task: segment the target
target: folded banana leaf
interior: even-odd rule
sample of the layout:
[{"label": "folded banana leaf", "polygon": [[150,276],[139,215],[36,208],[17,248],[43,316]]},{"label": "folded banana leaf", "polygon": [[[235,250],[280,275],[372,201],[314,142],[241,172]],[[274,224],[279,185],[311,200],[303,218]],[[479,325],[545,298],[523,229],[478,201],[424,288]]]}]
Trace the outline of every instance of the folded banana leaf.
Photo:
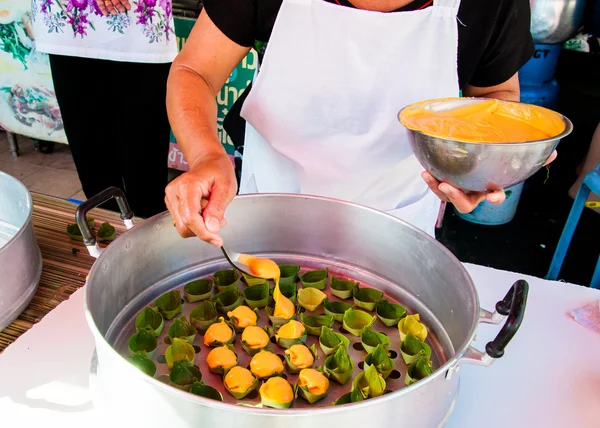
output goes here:
[{"label": "folded banana leaf", "polygon": [[333,317],[334,321],[341,322],[343,321],[343,316],[346,311],[353,308],[352,305],[344,302],[335,301],[331,301],[328,299],[323,300],[324,309],[326,314]]},{"label": "folded banana leaf", "polygon": [[333,295],[342,299],[347,299],[351,297],[354,290],[358,285],[359,283],[354,281],[340,278],[335,276],[330,276],[330,288]]},{"label": "folded banana leaf", "polygon": [[201,381],[199,382],[194,382],[190,390],[191,393],[202,397],[218,401],[223,401],[222,394],[216,389],[210,386],[205,384]]},{"label": "folded banana leaf", "polygon": [[264,282],[263,284],[251,287],[247,287],[243,292],[243,297],[246,303],[249,307],[253,309],[266,307],[269,303],[270,291],[268,282]]},{"label": "folded banana leaf", "polygon": [[130,355],[140,354],[145,356],[151,358],[155,352],[158,346],[158,342],[156,337],[153,331],[149,330],[140,330],[133,334],[128,341],[128,346]]},{"label": "folded banana leaf", "polygon": [[[211,350],[206,358],[208,368],[211,373],[216,374],[222,376],[224,375],[239,362],[238,356],[232,344],[227,344],[222,346],[232,352],[235,357],[235,365],[231,366],[229,365],[225,366],[221,360],[217,366],[212,366],[207,362],[212,360],[210,359],[211,353],[215,352],[217,353],[223,350],[217,347]],[[219,361],[218,359],[215,361]]]},{"label": "folded banana leaf", "polygon": [[209,299],[213,288],[214,283],[212,279],[199,279],[189,283],[184,286],[184,293],[186,300],[190,303]]},{"label": "folded banana leaf", "polygon": [[357,309],[348,309],[344,314],[342,321],[343,327],[346,331],[356,336],[360,336],[363,329],[372,325],[375,320],[375,317],[361,310]]},{"label": "folded banana leaf", "polygon": [[157,308],[148,306],[136,317],[135,323],[136,331],[145,330],[152,330],[156,337],[160,336],[164,326],[164,319],[162,315]]},{"label": "folded banana leaf", "polygon": [[315,311],[322,303],[327,295],[320,290],[316,288],[310,288],[304,288],[298,291],[297,298],[298,304],[304,308],[309,311]]},{"label": "folded banana leaf", "polygon": [[149,358],[144,355],[140,354],[136,354],[130,357],[130,363],[146,374],[152,377],[156,374],[157,369],[155,363]]},{"label": "folded banana leaf", "polygon": [[116,231],[114,227],[109,223],[108,222],[104,222],[100,227],[97,233],[97,237],[100,242],[104,242],[113,241],[116,237]]},{"label": "folded banana leaf", "polygon": [[348,355],[345,347],[341,346],[337,348],[335,353],[326,358],[324,366],[324,373],[330,378],[343,385],[350,379],[353,373],[354,365],[352,360]]},{"label": "folded banana leaf", "polygon": [[340,397],[334,404],[335,406],[353,403],[365,400],[361,392],[357,389],[353,389],[352,391],[345,394]]},{"label": "folded banana leaf", "polygon": [[194,364],[194,360],[196,354],[193,346],[183,339],[176,338],[172,339],[172,343],[167,349],[165,353],[165,358],[169,369],[172,369],[175,362],[181,362]]},{"label": "folded banana leaf", "polygon": [[320,336],[323,326],[330,328],[332,327],[334,321],[332,316],[327,315],[323,315],[305,316],[303,312],[300,315],[300,320],[304,326],[306,330],[309,335]]},{"label": "folded banana leaf", "polygon": [[406,375],[405,380],[405,385],[410,385],[430,375],[433,371],[429,364],[428,360],[421,356],[410,365],[408,366]]},{"label": "folded banana leaf", "polygon": [[[264,382],[260,388],[259,392],[261,399],[261,403],[263,407],[268,407],[278,409],[285,409],[290,407],[294,399],[295,393],[294,395],[293,387],[289,384],[287,380],[281,377],[273,377]],[[273,389],[281,395],[281,394],[285,388],[286,392],[285,396],[289,398],[282,401],[282,396],[276,397],[269,396],[269,391]],[[270,388],[272,384],[273,388]]]},{"label": "folded banana leaf", "polygon": [[382,299],[384,294],[380,291],[372,288],[361,288],[357,285],[353,291],[353,297],[355,306],[364,309],[368,311],[373,311],[377,303]]},{"label": "folded banana leaf", "polygon": [[230,288],[216,294],[211,300],[216,303],[217,310],[222,313],[226,314],[236,308],[242,304],[241,296],[237,288],[236,284],[234,288]]},{"label": "folded banana leaf", "polygon": [[172,385],[178,388],[183,390],[188,391],[193,383],[202,380],[202,375],[198,367],[191,364],[180,361],[173,362],[173,367],[170,372],[169,379]]},{"label": "folded banana leaf", "polygon": [[[82,235],[80,230],[77,224],[68,224],[67,229],[67,233],[70,238],[76,240],[82,241]],[[87,219],[88,226],[92,229],[93,229],[95,224],[95,220],[93,219]]]},{"label": "folded banana leaf", "polygon": [[393,370],[395,365],[394,360],[390,358],[387,350],[382,346],[384,345],[379,344],[372,353],[370,353],[366,356],[364,361],[365,369],[372,365],[374,365],[378,373],[381,374],[384,379],[387,379]]},{"label": "folded banana leaf", "polygon": [[209,327],[218,320],[218,314],[216,308],[216,304],[208,300],[203,300],[199,305],[194,308],[190,314],[190,320],[192,325],[198,329],[203,335]]},{"label": "folded banana leaf", "polygon": [[239,291],[239,273],[235,270],[231,269],[229,270],[221,270],[214,273],[214,281],[217,286],[218,291],[221,292],[229,290]]},{"label": "folded banana leaf", "polygon": [[310,288],[311,287],[316,288],[320,290],[324,290],[327,284],[328,268],[322,270],[315,270],[306,272],[305,274],[300,276],[300,280],[304,287]]},{"label": "folded banana leaf", "polygon": [[317,360],[318,356],[316,348],[316,344],[314,344],[309,347],[303,344],[296,345],[294,346],[304,347],[312,354],[313,358],[312,364],[306,366],[300,367],[296,366],[291,360],[291,355],[290,349],[294,347],[289,348],[284,352],[286,363],[288,366],[288,371],[293,374],[299,373],[302,370],[306,368],[311,368],[316,360]]},{"label": "folded banana leaf", "polygon": [[162,295],[155,301],[155,305],[161,313],[165,319],[169,320],[173,318],[182,311],[182,299],[180,290],[172,290]]},{"label": "folded banana leaf", "polygon": [[386,387],[386,382],[380,374],[376,370],[375,366],[371,365],[354,379],[352,386],[352,390],[359,390],[365,399],[377,397],[383,395]]},{"label": "folded banana leaf", "polygon": [[266,282],[268,285],[268,281],[266,279],[262,278],[255,277],[242,273],[242,275],[248,287],[252,287],[265,284]]},{"label": "folded banana leaf", "polygon": [[400,336],[400,340],[403,341],[409,332],[421,341],[425,341],[428,333],[426,328],[424,324],[420,322],[420,316],[418,313],[413,315],[408,315],[401,319],[398,324],[398,328]]},{"label": "folded banana leaf", "polygon": [[[295,285],[298,279],[298,274],[300,270],[300,265],[291,265],[279,265],[280,271],[280,285],[293,284]],[[283,294],[283,288],[282,291]],[[288,297],[290,296],[285,296]]]},{"label": "folded banana leaf", "polygon": [[402,357],[406,364],[409,365],[419,358],[422,357],[429,361],[430,366],[431,364],[430,359],[432,351],[431,347],[426,343],[419,340],[412,334],[409,332],[402,343],[400,348]]},{"label": "folded banana leaf", "polygon": [[[294,283],[282,284],[280,282],[280,290],[281,294],[288,298],[292,303],[296,303],[297,297],[297,286],[295,282]],[[272,295],[274,290],[274,288],[270,290],[270,294]]]},{"label": "folded banana leaf", "polygon": [[[328,395],[329,389],[329,382],[326,377],[322,373],[322,368],[317,369],[305,369],[300,372],[298,379],[294,387],[295,395],[303,398],[311,404],[313,404],[324,398]],[[308,370],[318,372],[322,375],[322,382],[326,385],[326,389],[324,393],[320,394],[314,394],[310,392],[308,387],[304,386],[300,386],[300,378],[304,370]]]},{"label": "folded banana leaf", "polygon": [[372,353],[378,345],[382,345],[386,351],[389,350],[390,343],[390,339],[384,334],[376,331],[370,326],[366,326],[362,331],[360,336],[362,344],[367,353]]},{"label": "folded banana leaf", "polygon": [[350,344],[350,340],[340,333],[336,333],[328,327],[324,326],[321,331],[321,334],[319,338],[319,343],[321,348],[326,356],[333,354],[337,349],[337,348],[341,346],[347,349]]},{"label": "folded banana leaf", "polygon": [[407,313],[406,309],[402,306],[398,304],[391,303],[387,300],[382,300],[377,303],[376,308],[376,314],[379,318],[386,326],[390,327],[397,324]]},{"label": "folded banana leaf", "polygon": [[194,339],[197,333],[197,329],[191,325],[185,316],[182,316],[174,321],[170,327],[168,333],[169,337],[174,338],[179,338],[187,340],[191,344],[193,344]]}]

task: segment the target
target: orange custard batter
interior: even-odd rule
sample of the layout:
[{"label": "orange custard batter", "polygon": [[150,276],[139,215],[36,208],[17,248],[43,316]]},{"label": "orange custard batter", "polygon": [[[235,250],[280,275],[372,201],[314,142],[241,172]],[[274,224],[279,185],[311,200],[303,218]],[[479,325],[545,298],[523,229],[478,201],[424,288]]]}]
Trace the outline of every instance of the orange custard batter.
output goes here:
[{"label": "orange custard batter", "polygon": [[277,355],[269,351],[261,351],[253,357],[250,363],[250,370],[257,378],[262,379],[284,371],[284,367],[282,361]]},{"label": "orange custard batter", "polygon": [[206,359],[208,366],[213,369],[218,368],[229,369],[237,365],[237,358],[235,354],[231,349],[226,346],[222,346],[213,349],[208,355]]},{"label": "orange custard batter", "polygon": [[261,397],[265,397],[274,402],[283,404],[291,402],[294,398],[293,390],[289,382],[281,377],[273,377],[263,383],[259,390]]},{"label": "orange custard batter", "polygon": [[298,386],[302,387],[306,387],[311,394],[316,395],[320,395],[324,394],[328,391],[329,387],[329,380],[320,372],[315,369],[309,369],[303,369],[300,373],[298,379]]},{"label": "orange custard batter", "polygon": [[239,393],[243,393],[247,391],[255,382],[255,378],[250,371],[245,368],[239,366],[235,366],[228,372],[224,379],[225,384],[232,392]]},{"label": "orange custard batter", "polygon": [[267,333],[263,328],[256,326],[249,326],[244,329],[241,340],[246,343],[249,348],[254,349],[260,349],[266,347],[269,343],[269,337]]},{"label": "orange custard batter", "polygon": [[[400,119],[403,125],[409,129],[437,137],[464,142],[489,143],[515,143],[540,140],[557,136],[565,130],[566,126],[561,115],[547,109],[533,105],[492,99],[480,100],[469,103],[466,98],[444,99],[423,101],[412,105],[401,112]],[[449,106],[453,100],[457,104],[453,107]]]},{"label": "orange custard batter", "polygon": [[314,357],[312,353],[309,348],[304,345],[300,344],[296,344],[284,351],[293,365],[298,368],[308,368],[312,366],[314,362]]}]

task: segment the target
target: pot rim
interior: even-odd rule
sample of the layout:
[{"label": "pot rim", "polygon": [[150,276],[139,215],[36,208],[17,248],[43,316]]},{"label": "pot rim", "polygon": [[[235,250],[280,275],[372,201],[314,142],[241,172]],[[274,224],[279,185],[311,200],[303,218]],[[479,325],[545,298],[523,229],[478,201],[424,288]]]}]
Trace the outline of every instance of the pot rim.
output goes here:
[{"label": "pot rim", "polygon": [[[515,142],[495,143],[481,142],[463,141],[435,136],[421,131],[409,128],[403,123],[401,116],[403,111],[419,103],[413,103],[402,108],[397,115],[398,120],[406,129],[412,133],[418,134],[428,138],[436,138],[444,141],[448,143],[477,146],[511,147],[516,146],[543,145],[559,141],[571,134],[573,130],[573,125],[570,119],[558,112],[541,106],[535,106],[555,114],[560,115],[565,125],[565,129],[559,134],[555,136],[543,139],[523,142]],[[488,100],[491,98],[481,97],[456,97],[454,98],[437,98],[426,100],[431,102],[440,101],[445,99],[454,101],[459,100]],[[528,105],[534,104],[517,101],[509,101],[512,103]]]},{"label": "pot rim", "polygon": [[[401,395],[408,394],[426,383],[435,381],[439,376],[445,376],[446,371],[457,364],[472,343],[479,320],[480,308],[480,299],[471,277],[461,262],[456,258],[452,252],[428,234],[403,220],[385,212],[364,205],[321,196],[302,194],[270,193],[251,193],[253,194],[236,195],[235,199],[247,199],[276,197],[313,199],[338,203],[368,210],[378,215],[386,216],[424,235],[426,239],[435,242],[445,254],[456,261],[457,267],[464,275],[467,280],[466,284],[475,299],[472,314],[473,321],[468,335],[460,349],[433,373],[420,381],[387,394],[359,402],[336,406],[332,406],[297,409],[292,408],[274,412],[270,409],[243,406],[217,401],[192,394],[173,387],[145,374],[131,365],[104,337],[97,327],[90,310],[89,299],[89,282],[100,265],[100,261],[106,252],[110,250],[110,244],[94,263],[84,286],[84,311],[87,322],[94,336],[96,342],[100,339],[100,344],[119,359],[119,364],[127,364],[130,368],[133,375],[166,393],[175,395],[182,399],[195,402],[208,407],[229,411],[235,411],[245,415],[277,417],[296,417],[310,415],[317,413],[328,414],[343,412],[351,405],[353,410],[370,406],[374,402],[380,403],[395,399]],[[144,222],[156,221],[165,217],[170,217],[170,213],[166,211],[148,218]],[[134,227],[117,238],[114,242],[118,241],[136,228]],[[99,358],[98,365],[102,364]],[[459,372],[454,375],[459,377]]]},{"label": "pot rim", "polygon": [[16,186],[26,194],[27,198],[28,206],[28,210],[27,217],[22,226],[20,226],[18,231],[4,246],[0,248],[0,255],[12,245],[24,232],[28,227],[32,220],[33,206],[33,202],[31,194],[28,188],[19,180],[13,176],[0,170],[0,176],[4,176],[13,181]]}]

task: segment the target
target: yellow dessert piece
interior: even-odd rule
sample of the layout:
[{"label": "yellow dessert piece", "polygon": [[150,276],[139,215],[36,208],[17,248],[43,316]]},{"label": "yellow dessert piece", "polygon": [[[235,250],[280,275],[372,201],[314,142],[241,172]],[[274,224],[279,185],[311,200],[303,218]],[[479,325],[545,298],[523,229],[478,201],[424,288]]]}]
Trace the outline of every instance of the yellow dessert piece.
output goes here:
[{"label": "yellow dessert piece", "polygon": [[234,333],[230,326],[226,324],[224,320],[221,316],[218,322],[211,325],[207,330],[204,336],[204,346],[210,346],[215,342],[223,344],[230,341]]},{"label": "yellow dessert piece", "polygon": [[255,312],[247,306],[242,305],[227,313],[227,315],[233,322],[237,327],[241,328],[245,328],[249,326],[256,326],[258,318],[256,312]]},{"label": "yellow dessert piece", "polygon": [[277,355],[268,351],[261,351],[253,357],[250,363],[250,371],[259,379],[268,377],[283,372],[284,368],[283,363]]},{"label": "yellow dessert piece", "polygon": [[244,329],[241,340],[251,349],[259,349],[263,348],[267,346],[269,342],[269,337],[267,333],[263,328],[256,326],[249,326]]},{"label": "yellow dessert piece", "polygon": [[209,368],[214,369],[219,368],[226,369],[230,369],[237,365],[237,357],[233,351],[229,347],[225,346],[221,346],[211,350],[206,359]]},{"label": "yellow dessert piece", "polygon": [[307,389],[311,394],[319,396],[324,394],[328,391],[329,387],[329,381],[322,373],[315,369],[309,369],[305,369],[300,372],[298,378],[298,386]]},{"label": "yellow dessert piece", "polygon": [[280,338],[287,339],[296,339],[301,337],[305,332],[305,328],[303,324],[295,320],[291,320],[285,324],[280,327],[276,334],[276,340],[279,340]]},{"label": "yellow dessert piece", "polygon": [[224,378],[224,382],[226,386],[231,392],[236,393],[242,393],[246,392],[250,388],[251,388],[255,381],[255,378],[250,371],[245,368],[239,366],[235,366],[230,370]]},{"label": "yellow dessert piece", "polygon": [[406,336],[409,332],[416,337],[419,341],[425,341],[427,334],[427,329],[424,324],[420,323],[420,316],[418,313],[413,315],[409,315],[399,321],[398,325],[401,341],[403,341]]},{"label": "yellow dessert piece", "polygon": [[449,108],[442,108],[443,103],[462,99],[448,99],[430,100],[414,104],[403,110],[400,116],[401,123],[409,129],[422,132],[431,136],[464,142],[493,143],[516,143],[540,140],[557,136],[565,130],[566,126],[562,116],[557,113],[539,106],[493,99],[477,101],[472,103],[457,103],[457,107]]},{"label": "yellow dessert piece", "polygon": [[273,377],[268,380],[261,386],[259,390],[262,399],[266,399],[273,403],[283,404],[290,403],[294,398],[293,390],[289,382],[281,377]]},{"label": "yellow dessert piece", "polygon": [[300,344],[295,344],[285,351],[285,353],[288,357],[289,361],[296,367],[301,369],[308,368],[312,366],[314,362],[314,357],[312,353],[308,347],[304,345]]}]

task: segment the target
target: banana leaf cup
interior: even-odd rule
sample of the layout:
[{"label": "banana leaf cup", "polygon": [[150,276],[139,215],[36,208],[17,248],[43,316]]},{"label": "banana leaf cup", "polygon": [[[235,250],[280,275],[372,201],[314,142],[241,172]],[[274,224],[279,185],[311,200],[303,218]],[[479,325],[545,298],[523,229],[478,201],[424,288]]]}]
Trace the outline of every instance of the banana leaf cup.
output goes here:
[{"label": "banana leaf cup", "polygon": [[421,341],[425,341],[428,333],[425,325],[420,322],[420,316],[418,313],[413,315],[408,315],[401,319],[398,324],[398,328],[401,342],[403,342],[406,336],[409,332]]},{"label": "banana leaf cup", "polygon": [[389,337],[382,333],[376,331],[370,326],[363,328],[360,336],[361,342],[363,347],[367,353],[372,353],[378,345],[382,345],[386,351],[389,350],[390,342]]},{"label": "banana leaf cup", "polygon": [[285,350],[284,354],[286,363],[288,367],[288,372],[295,374],[306,368],[311,368],[318,357],[315,343],[309,347],[303,344],[296,344]]},{"label": "banana leaf cup", "polygon": [[333,405],[336,406],[353,403],[357,402],[362,401],[365,399],[359,389],[353,389],[352,391],[345,394],[340,397]]},{"label": "banana leaf cup", "polygon": [[431,358],[432,351],[431,347],[427,343],[419,341],[412,333],[408,333],[405,338],[400,347],[401,354],[404,361],[407,365],[411,364],[419,358],[424,357],[429,363],[431,366],[430,356]]},{"label": "banana leaf cup", "polygon": [[141,371],[149,376],[154,377],[157,370],[156,365],[153,360],[144,355],[140,354],[135,354],[130,357],[130,363],[136,367]]},{"label": "banana leaf cup", "polygon": [[97,237],[98,241],[103,242],[108,242],[113,241],[116,237],[116,231],[114,227],[109,223],[108,222],[103,222],[98,230],[97,235]]},{"label": "banana leaf cup", "polygon": [[214,283],[212,279],[200,279],[190,282],[184,286],[184,293],[186,300],[190,303],[194,303],[199,301],[206,300],[210,298]]},{"label": "banana leaf cup", "polygon": [[265,284],[266,282],[268,285],[268,281],[266,279],[262,278],[255,277],[242,273],[242,276],[244,280],[248,287],[253,287]]},{"label": "banana leaf cup", "polygon": [[286,349],[290,347],[295,344],[305,344],[307,337],[307,333],[306,329],[303,324],[295,320],[289,320],[286,324],[278,326],[275,330],[275,336],[277,344],[281,347]]},{"label": "banana leaf cup", "polygon": [[271,331],[268,327],[250,326],[245,328],[242,333],[241,342],[242,347],[248,355],[253,356],[259,352],[267,348],[270,342]]},{"label": "banana leaf cup", "polygon": [[314,369],[304,369],[299,373],[297,381],[294,387],[296,395],[301,397],[311,404],[313,404],[326,397],[329,391],[329,381],[321,370]]},{"label": "banana leaf cup", "polygon": [[[297,285],[294,281],[293,283],[279,284],[281,294],[286,297],[293,303],[295,304],[297,300],[297,294],[298,292]],[[271,295],[272,295],[274,290],[274,288],[269,290]]]},{"label": "banana leaf cup", "polygon": [[189,391],[193,383],[196,382],[201,381],[202,375],[199,368],[189,363],[179,361],[175,361],[169,375],[170,383],[177,388],[182,390]]},{"label": "banana leaf cup", "polygon": [[168,331],[168,335],[171,339],[176,338],[180,338],[184,339],[188,341],[192,345],[197,333],[197,329],[191,325],[185,316],[182,316],[174,321],[170,327]]},{"label": "banana leaf cup", "polygon": [[359,309],[352,309],[347,310],[344,314],[342,321],[343,327],[346,331],[355,336],[359,337],[363,329],[372,325],[375,320],[375,317]]},{"label": "banana leaf cup", "polygon": [[[83,239],[81,232],[77,224],[68,224],[66,229],[67,233],[70,238],[75,240],[82,241]],[[95,219],[91,218],[86,220],[90,229],[93,229],[95,224]]]},{"label": "banana leaf cup", "polygon": [[383,378],[377,371],[374,365],[371,365],[358,375],[354,380],[352,384],[352,389],[360,391],[364,399],[382,396],[386,388],[386,382]]},{"label": "banana leaf cup", "polygon": [[410,385],[430,375],[433,371],[429,363],[429,361],[422,356],[421,356],[408,366],[406,375],[405,380],[405,385]]},{"label": "banana leaf cup", "polygon": [[211,347],[219,347],[224,345],[231,344],[235,341],[236,333],[233,325],[222,317],[218,317],[218,321],[209,326],[204,335],[204,345]]},{"label": "banana leaf cup", "polygon": [[300,280],[305,288],[316,288],[320,290],[324,290],[327,285],[328,272],[328,268],[322,270],[315,270],[309,271],[304,274],[300,276]]},{"label": "banana leaf cup", "polygon": [[323,302],[327,296],[320,290],[316,288],[301,288],[297,294],[297,298],[298,304],[304,308],[309,311],[315,311]]},{"label": "banana leaf cup", "polygon": [[394,360],[390,358],[387,350],[380,343],[371,354],[370,352],[365,358],[364,363],[365,371],[371,365],[375,366],[378,373],[385,379],[387,379],[393,370],[395,365]]},{"label": "banana leaf cup", "polygon": [[384,293],[378,290],[371,288],[361,288],[357,285],[354,289],[352,294],[354,300],[354,304],[356,307],[364,309],[368,311],[373,311],[378,303],[383,297]]},{"label": "banana leaf cup", "polygon": [[192,345],[185,340],[184,339],[174,338],[171,345],[167,349],[165,353],[165,358],[169,369],[172,369],[175,362],[180,362],[194,364],[196,353]]},{"label": "banana leaf cup", "polygon": [[300,270],[300,265],[283,264],[285,265],[279,265],[280,271],[280,286],[283,285],[296,284],[298,278],[298,274]]},{"label": "banana leaf cup", "polygon": [[332,316],[334,320],[341,323],[343,320],[344,313],[348,310],[353,308],[353,305],[343,302],[335,301],[331,301],[328,299],[323,300],[323,304],[326,315]]},{"label": "banana leaf cup", "polygon": [[217,287],[218,293],[228,290],[232,290],[239,291],[239,275],[237,271],[233,269],[223,270],[218,271],[213,274],[214,281]]},{"label": "banana leaf cup", "polygon": [[347,299],[351,297],[355,288],[358,287],[359,283],[354,281],[340,278],[332,275],[330,278],[330,287],[332,295],[333,295],[342,299]]},{"label": "banana leaf cup", "polygon": [[287,380],[282,377],[276,376],[269,379],[260,386],[259,391],[262,406],[280,409],[285,409],[290,407],[294,399],[295,395],[292,387]]},{"label": "banana leaf cup", "polygon": [[189,392],[195,395],[206,398],[218,401],[223,401],[223,397],[221,393],[216,389],[206,384],[201,381],[193,383]]},{"label": "banana leaf cup", "polygon": [[199,305],[194,308],[190,314],[190,321],[193,326],[199,331],[204,334],[211,325],[217,321],[218,317],[218,313],[216,309],[216,304],[208,300],[203,300]]},{"label": "banana leaf cup", "polygon": [[155,305],[161,313],[166,320],[172,319],[178,314],[182,311],[182,299],[180,290],[172,290],[162,295],[155,301]]},{"label": "banana leaf cup", "polygon": [[220,347],[213,348],[209,353],[206,358],[208,368],[211,373],[223,376],[231,369],[237,365],[238,365],[239,359],[232,345],[228,344]]},{"label": "banana leaf cup", "polygon": [[262,308],[266,307],[269,303],[270,294],[269,285],[267,281],[262,284],[251,287],[247,287],[243,292],[242,295],[247,306],[253,309]]},{"label": "banana leaf cup", "polygon": [[335,332],[328,327],[324,326],[321,331],[321,335],[319,337],[319,344],[322,350],[326,356],[332,355],[337,349],[337,348],[341,346],[348,349],[350,342],[348,338],[341,334]]},{"label": "banana leaf cup", "polygon": [[391,303],[385,299],[378,302],[376,306],[376,313],[377,317],[381,320],[383,324],[389,327],[397,325],[400,320],[408,314],[405,308],[399,304]]},{"label": "banana leaf cup", "polygon": [[306,330],[309,335],[319,336],[321,335],[322,327],[326,327],[331,328],[334,322],[333,317],[329,315],[319,315],[307,316],[302,313],[300,315],[300,320],[304,326]]},{"label": "banana leaf cup", "polygon": [[129,351],[131,356],[138,354],[144,355],[148,358],[152,358],[158,347],[158,342],[156,337],[153,331],[149,330],[140,330],[130,337],[128,341],[128,345]]},{"label": "banana leaf cup", "polygon": [[151,330],[156,337],[159,337],[163,329],[164,325],[164,319],[162,315],[156,307],[147,306],[143,311],[138,314],[135,321],[135,326],[137,331],[144,330]]},{"label": "banana leaf cup", "polygon": [[224,314],[226,314],[241,305],[242,301],[241,296],[236,286],[228,289],[218,293],[210,300],[217,304],[216,305],[218,311]]},{"label": "banana leaf cup", "polygon": [[[238,366],[237,366],[228,371],[228,372],[224,377],[224,381],[223,381],[226,391],[239,400],[245,398],[248,394],[256,389],[258,385],[258,380],[248,369]],[[239,379],[241,379],[245,382],[240,382]],[[229,384],[233,384],[231,388]]]},{"label": "banana leaf cup", "polygon": [[352,360],[349,356],[345,347],[341,346],[337,348],[335,353],[327,357],[324,364],[324,371],[328,378],[332,379],[338,383],[343,385],[350,379],[353,373],[354,365]]}]

